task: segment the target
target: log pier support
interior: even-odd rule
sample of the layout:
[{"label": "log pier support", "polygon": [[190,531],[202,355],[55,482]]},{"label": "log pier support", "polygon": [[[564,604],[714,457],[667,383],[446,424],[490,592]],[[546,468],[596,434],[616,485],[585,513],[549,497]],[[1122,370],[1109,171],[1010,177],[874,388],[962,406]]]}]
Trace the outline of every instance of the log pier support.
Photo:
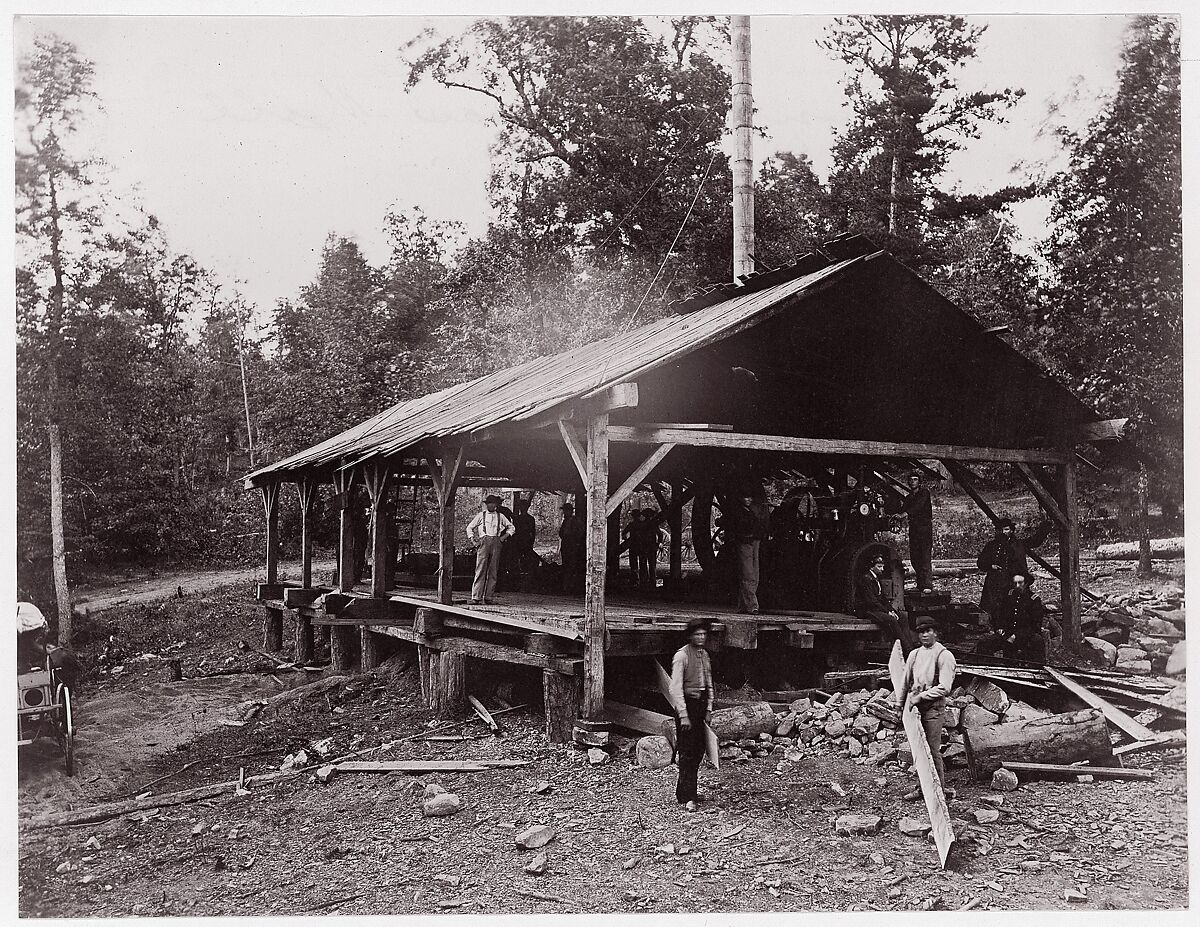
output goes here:
[{"label": "log pier support", "polygon": [[606,411],[593,417],[588,422],[586,452],[586,575],[584,613],[584,660],[582,712],[587,720],[598,721],[604,717],[604,666],[606,629],[605,612],[605,574],[607,562],[607,517],[609,461],[608,416]]},{"label": "log pier support", "polygon": [[556,672],[551,670],[543,670],[543,688],[547,738],[552,743],[571,743],[574,724],[579,715],[581,699],[581,681],[579,677]]},{"label": "log pier support", "polygon": [[466,704],[465,673],[465,654],[453,651],[430,651],[428,655],[429,695],[429,706],[436,719],[450,719],[462,711]]}]

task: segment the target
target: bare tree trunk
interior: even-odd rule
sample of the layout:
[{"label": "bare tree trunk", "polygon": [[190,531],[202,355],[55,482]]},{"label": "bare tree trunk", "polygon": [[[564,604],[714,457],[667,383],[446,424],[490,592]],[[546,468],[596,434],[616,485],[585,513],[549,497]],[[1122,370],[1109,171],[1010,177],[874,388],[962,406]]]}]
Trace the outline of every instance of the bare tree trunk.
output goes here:
[{"label": "bare tree trunk", "polygon": [[751,29],[749,16],[731,16],[733,61],[732,116],[735,140],[735,155],[732,168],[733,182],[733,275],[735,283],[739,277],[753,272],[754,268],[753,105],[751,74]]},{"label": "bare tree trunk", "polygon": [[1137,486],[1139,549],[1139,556],[1137,572],[1139,576],[1149,576],[1153,571],[1151,552],[1151,545],[1149,519],[1148,490],[1148,472],[1145,462],[1140,462]]},{"label": "bare tree trunk", "polygon": [[52,422],[48,425],[50,450],[50,496],[53,575],[58,613],[58,640],[61,646],[69,646],[73,635],[72,608],[66,573],[61,459],[62,455],[60,430],[57,422]]}]

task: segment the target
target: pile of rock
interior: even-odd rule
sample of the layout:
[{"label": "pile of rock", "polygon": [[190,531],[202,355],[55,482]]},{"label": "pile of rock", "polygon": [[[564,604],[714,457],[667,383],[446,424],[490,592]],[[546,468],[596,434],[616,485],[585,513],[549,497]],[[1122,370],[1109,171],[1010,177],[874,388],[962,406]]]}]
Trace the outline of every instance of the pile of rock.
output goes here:
[{"label": "pile of rock", "polygon": [[[773,734],[761,734],[755,739],[722,742],[720,753],[722,760],[748,763],[752,758],[776,755],[789,762],[797,763],[815,752],[838,753],[860,764],[884,765],[892,761],[909,767],[912,760],[893,692],[888,688],[864,689],[855,692],[835,693],[826,701],[807,698],[798,699],[776,715],[777,723]],[[1022,702],[1012,701],[999,687],[980,679],[973,679],[955,688],[948,699],[945,711],[945,741],[941,749],[948,763],[966,763],[961,731],[1009,720],[1020,720],[1049,714]]]},{"label": "pile of rock", "polygon": [[1186,667],[1184,655],[1185,613],[1183,606],[1183,590],[1177,585],[1170,584],[1157,591],[1148,586],[1129,593],[1108,596],[1098,614],[1085,620],[1082,627],[1086,641],[1106,665],[1118,667],[1132,673],[1182,673]]}]

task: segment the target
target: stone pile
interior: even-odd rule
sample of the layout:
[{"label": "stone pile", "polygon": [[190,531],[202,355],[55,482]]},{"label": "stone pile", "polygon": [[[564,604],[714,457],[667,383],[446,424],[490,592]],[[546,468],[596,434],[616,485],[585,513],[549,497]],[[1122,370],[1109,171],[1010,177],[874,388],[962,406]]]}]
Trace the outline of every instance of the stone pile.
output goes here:
[{"label": "stone pile", "polygon": [[[775,756],[790,763],[801,763],[807,755],[837,753],[861,765],[881,766],[893,762],[910,767],[911,754],[891,689],[864,689],[854,692],[833,694],[827,701],[807,698],[798,699],[776,714],[777,724],[773,734],[762,734],[756,739],[721,742],[720,759],[742,764],[756,758]],[[965,764],[962,730],[1048,714],[1022,702],[1010,701],[1001,688],[977,678],[955,688],[946,702],[943,754],[949,764]]]},{"label": "stone pile", "polygon": [[1186,664],[1182,658],[1185,629],[1185,611],[1183,605],[1183,591],[1178,585],[1168,584],[1156,592],[1152,587],[1143,587],[1128,593],[1107,596],[1098,614],[1084,620],[1082,627],[1086,641],[1106,665],[1113,666],[1135,674],[1168,673],[1168,664],[1178,673]]}]

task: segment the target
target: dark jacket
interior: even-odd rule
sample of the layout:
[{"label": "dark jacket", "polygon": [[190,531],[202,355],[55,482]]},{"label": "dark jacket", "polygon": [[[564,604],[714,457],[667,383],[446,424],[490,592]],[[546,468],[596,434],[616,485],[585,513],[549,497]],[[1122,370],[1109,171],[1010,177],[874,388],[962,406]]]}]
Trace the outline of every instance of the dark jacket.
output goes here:
[{"label": "dark jacket", "polygon": [[1015,588],[1009,590],[1005,596],[1001,607],[996,629],[1006,636],[1015,634],[1020,640],[1039,636],[1042,632],[1045,607],[1039,596],[1027,588],[1018,593]]},{"label": "dark jacket", "polygon": [[908,515],[908,528],[910,535],[931,534],[933,529],[932,500],[928,489],[921,487],[907,497],[901,510]]},{"label": "dark jacket", "polygon": [[857,585],[857,607],[860,612],[877,612],[888,613],[895,610],[892,602],[884,593],[881,581],[869,570],[860,576]]},{"label": "dark jacket", "polygon": [[993,617],[1002,606],[1004,597],[1010,587],[1012,575],[1028,572],[1028,550],[1037,547],[1047,539],[1052,527],[1051,522],[1045,522],[1030,535],[1023,537],[1014,533],[1013,537],[1007,538],[999,534],[986,544],[977,560],[978,570],[987,573],[979,605]]},{"label": "dark jacket", "polygon": [[733,506],[724,520],[724,524],[734,542],[739,543],[767,539],[770,529],[770,511],[765,503],[753,502],[747,507],[738,502]]}]

